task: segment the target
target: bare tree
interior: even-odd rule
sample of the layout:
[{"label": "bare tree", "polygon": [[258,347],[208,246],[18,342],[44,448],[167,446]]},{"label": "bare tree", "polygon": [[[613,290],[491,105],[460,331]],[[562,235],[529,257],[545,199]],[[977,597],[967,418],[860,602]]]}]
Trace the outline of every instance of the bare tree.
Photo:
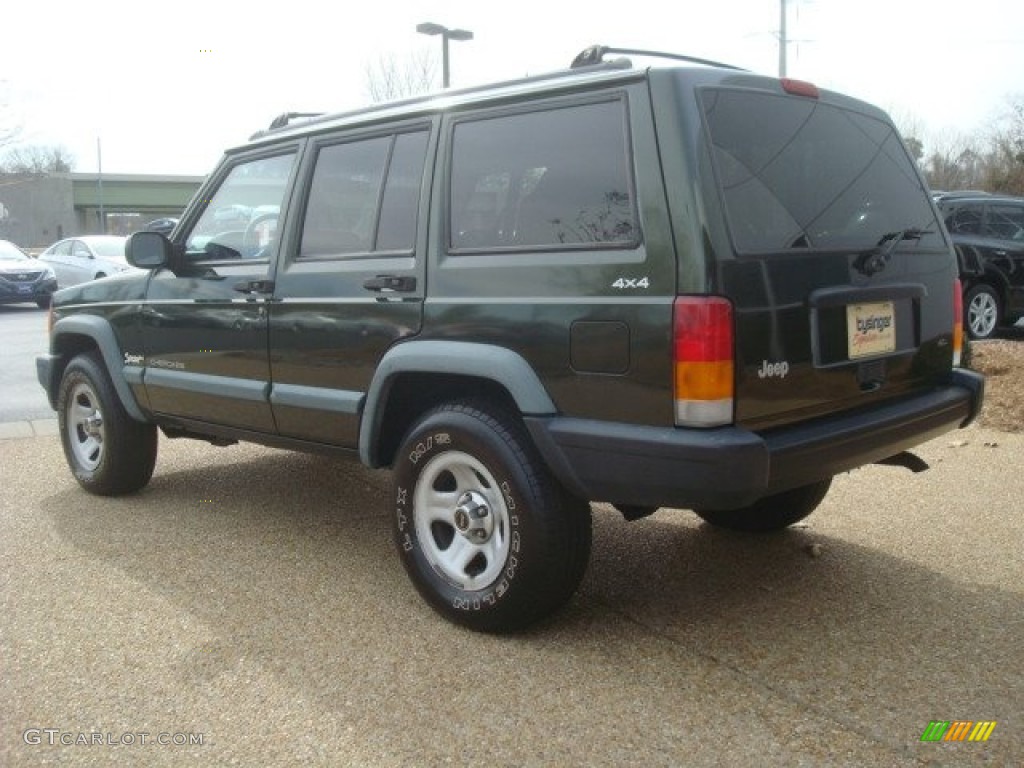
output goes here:
[{"label": "bare tree", "polygon": [[926,155],[924,166],[925,174],[932,189],[946,190],[979,189],[984,188],[984,154],[975,138],[958,135],[947,135],[935,140]]},{"label": "bare tree", "polygon": [[0,81],[0,150],[15,143],[20,135],[21,129],[10,107],[8,95],[9,86],[6,81]]},{"label": "bare tree", "polygon": [[368,97],[374,102],[379,102],[405,98],[430,91],[435,88],[437,65],[435,58],[425,49],[409,53],[401,58],[393,54],[380,55],[376,62],[366,65],[366,89]]},{"label": "bare tree", "polygon": [[924,160],[924,144],[922,138],[924,134],[924,129],[921,120],[911,112],[901,109],[893,108],[888,111],[900,135],[909,149],[914,160],[919,164]]},{"label": "bare tree", "polygon": [[990,133],[991,145],[985,175],[985,187],[991,191],[1024,196],[1024,94],[1018,94],[1008,98],[1009,109],[996,123]]},{"label": "bare tree", "polygon": [[49,146],[35,145],[24,145],[8,151],[0,162],[0,171],[11,173],[23,173],[42,174],[56,172],[70,172],[74,166],[75,158],[65,147],[58,145]]}]

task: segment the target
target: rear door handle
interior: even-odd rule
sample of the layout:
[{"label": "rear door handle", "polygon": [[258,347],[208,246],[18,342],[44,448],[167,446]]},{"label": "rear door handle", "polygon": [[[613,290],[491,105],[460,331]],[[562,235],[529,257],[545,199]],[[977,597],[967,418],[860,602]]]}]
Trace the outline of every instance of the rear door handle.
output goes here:
[{"label": "rear door handle", "polygon": [[416,286],[416,278],[412,276],[384,275],[377,275],[376,277],[370,278],[363,282],[363,287],[369,290],[379,292],[410,292],[415,290]]}]

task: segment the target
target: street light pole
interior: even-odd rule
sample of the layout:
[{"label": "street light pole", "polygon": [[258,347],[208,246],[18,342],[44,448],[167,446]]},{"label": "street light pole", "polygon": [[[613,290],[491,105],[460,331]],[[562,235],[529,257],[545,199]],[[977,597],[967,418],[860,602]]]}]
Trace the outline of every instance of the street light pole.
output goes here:
[{"label": "street light pole", "polygon": [[472,31],[461,29],[450,29],[437,23],[426,22],[417,25],[416,32],[428,35],[442,35],[442,82],[443,88],[448,88],[450,84],[449,40],[464,41],[472,40],[474,36]]}]

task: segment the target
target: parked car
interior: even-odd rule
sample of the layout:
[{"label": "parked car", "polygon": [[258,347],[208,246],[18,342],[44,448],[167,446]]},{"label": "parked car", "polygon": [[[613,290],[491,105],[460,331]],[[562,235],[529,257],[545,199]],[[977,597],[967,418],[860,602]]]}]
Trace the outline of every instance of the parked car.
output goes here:
[{"label": "parked car", "polygon": [[132,269],[125,259],[125,244],[127,238],[119,236],[96,235],[70,238],[59,241],[48,248],[39,256],[39,260],[52,268],[57,277],[58,285],[62,288],[93,280]]},{"label": "parked car", "polygon": [[945,196],[938,200],[937,204],[956,251],[964,293],[965,325],[970,336],[975,339],[990,339],[1000,327],[1015,324],[1024,314],[1024,198],[993,195],[982,193]]},{"label": "parked car", "polygon": [[153,220],[145,224],[144,230],[158,232],[169,236],[180,219],[172,217],[165,217]]},{"label": "parked car", "polygon": [[57,412],[66,461],[84,490],[109,495],[138,492],[154,473],[158,432],[225,445],[240,440],[353,457],[394,472],[386,503],[399,558],[422,597],[443,616],[480,631],[509,631],[549,614],[568,600],[586,571],[591,542],[591,501],[609,502],[634,521],[663,506],[693,509],[708,525],[755,532],[783,529],[812,513],[827,495],[833,476],[870,462],[926,469],[910,448],[974,420],[983,400],[983,377],[959,367],[963,335],[955,255],[919,173],[892,121],[876,107],[802,82],[762,76],[681,56],[665,66],[636,68],[593,47],[565,71],[273,127],[228,152],[188,208],[172,237],[137,231],[128,242],[128,262],[151,271],[59,291],[54,300],[49,353],[36,359],[39,378]]},{"label": "parked car", "polygon": [[30,257],[12,242],[0,239],[0,304],[35,302],[41,308],[49,307],[51,294],[57,289],[57,283],[53,270],[48,266]]}]

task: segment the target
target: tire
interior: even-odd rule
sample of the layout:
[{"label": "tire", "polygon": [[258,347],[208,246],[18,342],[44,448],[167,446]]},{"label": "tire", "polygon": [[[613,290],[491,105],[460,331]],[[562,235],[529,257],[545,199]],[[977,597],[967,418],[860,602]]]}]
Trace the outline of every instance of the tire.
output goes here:
[{"label": "tire", "polygon": [[51,301],[48,297],[47,299],[41,299],[36,301],[37,307],[41,309],[49,309]]},{"label": "tire", "polygon": [[123,408],[107,372],[97,353],[91,352],[77,356],[70,361],[62,376],[57,403],[59,430],[66,459],[78,483],[86,490],[96,495],[113,496],[136,492],[147,484],[153,473],[157,451],[156,426],[134,421]]},{"label": "tire", "polygon": [[965,325],[970,338],[980,340],[992,338],[1001,323],[1002,312],[1000,299],[995,290],[989,285],[982,282],[973,286],[967,293],[964,301]]},{"label": "tire", "polygon": [[400,557],[410,578],[426,602],[449,620],[477,631],[504,632],[518,630],[556,611],[572,596],[586,569],[591,543],[590,504],[570,496],[552,479],[518,420],[492,406],[472,403],[445,404],[426,414],[408,433],[397,455],[393,474],[396,505],[394,531]]},{"label": "tire", "polygon": [[740,509],[715,511],[707,510],[694,510],[704,521],[717,527],[738,531],[751,532],[769,532],[783,529],[807,517],[817,508],[825,497],[831,485],[831,478],[763,498],[751,505]]}]

